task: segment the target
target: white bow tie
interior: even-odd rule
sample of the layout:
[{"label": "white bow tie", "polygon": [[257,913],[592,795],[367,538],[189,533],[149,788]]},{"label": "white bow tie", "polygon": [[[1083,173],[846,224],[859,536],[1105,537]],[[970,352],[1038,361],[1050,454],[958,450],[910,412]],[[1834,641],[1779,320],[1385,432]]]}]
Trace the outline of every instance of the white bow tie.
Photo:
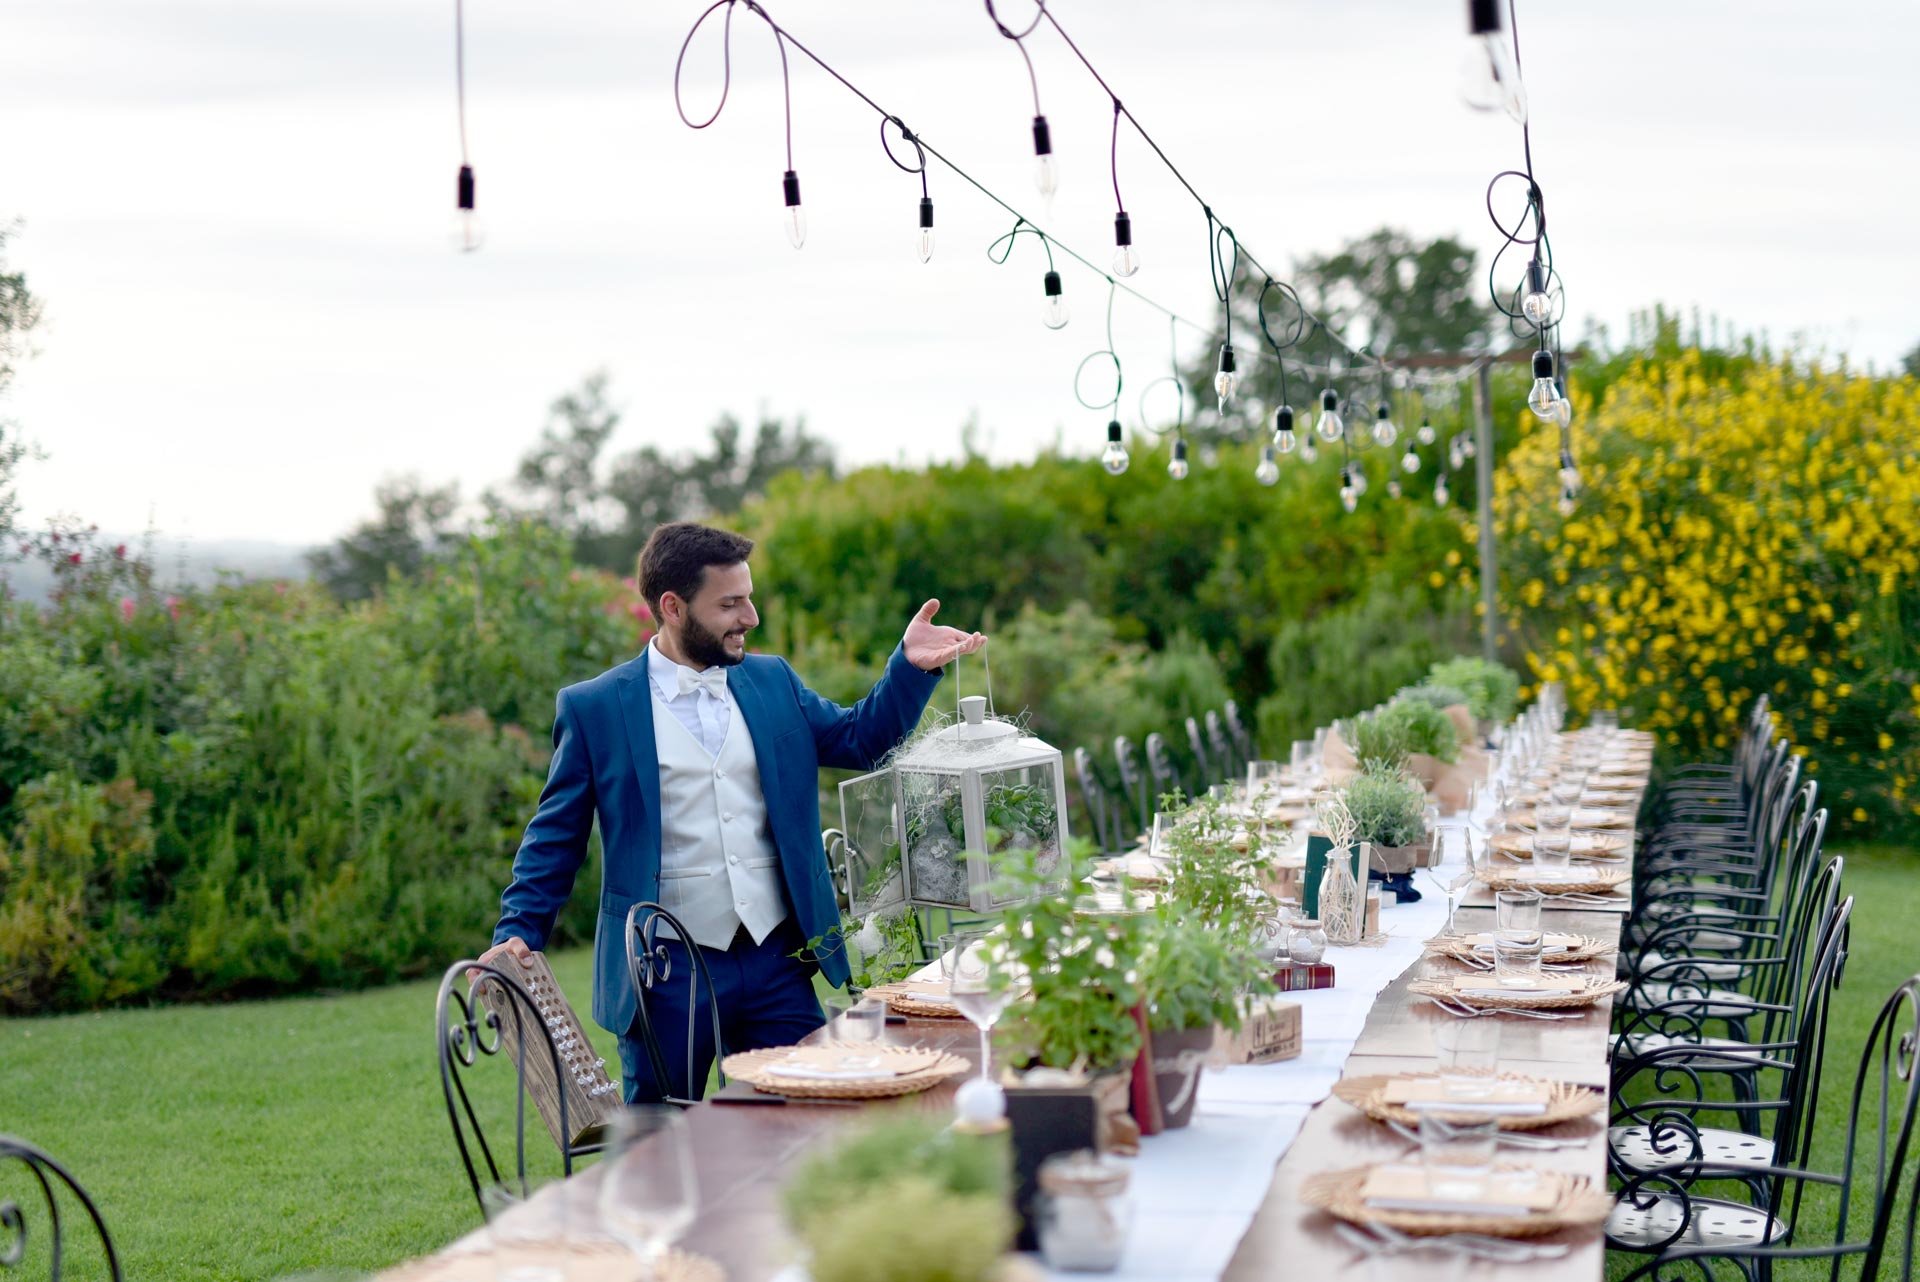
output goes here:
[{"label": "white bow tie", "polygon": [[724,699],[727,691],[727,673],[726,668],[716,665],[698,672],[683,666],[678,668],[678,689],[680,694],[688,694],[703,690],[716,700]]}]

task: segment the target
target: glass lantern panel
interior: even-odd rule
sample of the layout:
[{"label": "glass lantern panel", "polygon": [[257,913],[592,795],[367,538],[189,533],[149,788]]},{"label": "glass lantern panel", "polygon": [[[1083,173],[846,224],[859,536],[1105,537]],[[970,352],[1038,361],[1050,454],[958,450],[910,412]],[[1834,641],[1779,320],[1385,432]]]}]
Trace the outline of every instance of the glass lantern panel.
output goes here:
[{"label": "glass lantern panel", "polygon": [[907,876],[909,892],[915,904],[965,909],[970,906],[963,776],[958,773],[901,768],[898,772],[901,790],[901,805],[908,858]]},{"label": "glass lantern panel", "polygon": [[863,919],[875,910],[896,908],[906,902],[907,892],[902,872],[897,781],[893,770],[883,770],[844,781],[840,786],[842,828],[847,838],[847,865],[850,913]]},{"label": "glass lantern panel", "polygon": [[[1004,855],[1014,851],[1031,851],[1041,872],[1051,872],[1061,866],[1061,816],[1059,812],[1060,783],[1056,756],[1041,763],[982,772],[980,777],[982,810],[985,828],[983,840],[987,858],[985,871],[990,881],[997,876]],[[996,906],[1013,900],[993,897]]]}]

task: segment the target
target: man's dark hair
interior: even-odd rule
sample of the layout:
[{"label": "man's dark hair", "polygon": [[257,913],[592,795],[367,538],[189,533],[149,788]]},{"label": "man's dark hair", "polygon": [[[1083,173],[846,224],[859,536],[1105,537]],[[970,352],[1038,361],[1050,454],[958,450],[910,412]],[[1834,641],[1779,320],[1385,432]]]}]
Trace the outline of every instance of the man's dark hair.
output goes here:
[{"label": "man's dark hair", "polygon": [[755,542],[736,533],[691,522],[671,522],[656,527],[638,557],[638,578],[640,590],[657,619],[663,596],[669,591],[690,602],[702,584],[708,566],[730,566],[747,561]]}]

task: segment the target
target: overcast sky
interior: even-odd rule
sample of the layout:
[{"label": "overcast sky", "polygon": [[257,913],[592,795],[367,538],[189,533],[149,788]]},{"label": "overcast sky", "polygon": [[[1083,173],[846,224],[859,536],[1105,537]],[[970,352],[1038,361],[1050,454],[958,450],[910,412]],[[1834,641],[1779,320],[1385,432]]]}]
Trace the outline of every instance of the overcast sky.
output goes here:
[{"label": "overcast sky", "polygon": [[[22,482],[30,520],[68,511],[121,531],[155,524],[170,536],[326,540],[366,513],[379,478],[409,472],[478,489],[507,475],[555,396],[602,367],[627,415],[612,448],[697,442],[718,413],[802,415],[850,461],[952,457],[970,417],[996,456],[1021,457],[1056,440],[1096,450],[1105,418],[1073,400],[1074,366],[1103,343],[1104,281],[1063,266],[1074,321],[1056,334],[1039,323],[1041,259],[1031,241],[996,268],[983,251],[1012,221],[937,165],[938,253],[927,267],[912,256],[919,185],[885,161],[872,112],[803,59],[793,61],[794,144],[811,234],[797,254],[782,234],[779,68],[767,30],[736,12],[733,94],[717,125],[698,133],[679,123],[671,96],[674,56],[700,5],[667,0],[471,1],[468,6],[469,134],[489,243],[464,257],[446,244],[457,164],[450,4],[399,0],[7,0],[0,12],[0,218],[21,220],[7,257],[46,301],[47,323],[1,410],[47,451]],[[1572,314],[1623,329],[1629,312],[1661,300],[1886,365],[1920,340],[1920,258],[1911,248],[1920,196],[1920,6],[1906,0],[1851,3],[1520,0],[1537,174],[1547,192]],[[1220,214],[1273,269],[1386,223],[1493,248],[1482,200],[1488,177],[1519,162],[1518,128],[1458,105],[1465,6],[1455,0],[1263,0],[1241,3],[1056,0],[1061,21]],[[790,1],[769,7],[801,40],[1059,238],[1104,263],[1111,251],[1110,102],[1047,29],[1030,40],[1063,177],[1052,218],[1043,218],[1030,181],[1029,96],[1018,55],[971,0]],[[1201,212],[1136,139],[1122,134],[1120,177],[1145,265],[1135,285],[1202,321],[1211,307]],[[1123,298],[1114,317],[1130,428],[1142,414],[1132,392],[1167,370],[1167,320]],[[688,56],[689,105],[704,116],[718,91],[717,21]],[[1326,152],[1314,174],[1267,163],[1314,143]]]}]

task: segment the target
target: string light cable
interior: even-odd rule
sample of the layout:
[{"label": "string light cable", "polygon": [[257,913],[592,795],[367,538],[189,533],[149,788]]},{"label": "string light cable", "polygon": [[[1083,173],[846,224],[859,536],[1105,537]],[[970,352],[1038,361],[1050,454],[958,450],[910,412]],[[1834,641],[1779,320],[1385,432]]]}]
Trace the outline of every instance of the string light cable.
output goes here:
[{"label": "string light cable", "polygon": [[474,252],[484,244],[485,226],[475,209],[475,179],[469,156],[465,103],[464,58],[464,0],[455,0],[455,60],[457,117],[460,148],[460,163],[457,175],[456,208],[448,231],[453,248],[464,253]]}]

